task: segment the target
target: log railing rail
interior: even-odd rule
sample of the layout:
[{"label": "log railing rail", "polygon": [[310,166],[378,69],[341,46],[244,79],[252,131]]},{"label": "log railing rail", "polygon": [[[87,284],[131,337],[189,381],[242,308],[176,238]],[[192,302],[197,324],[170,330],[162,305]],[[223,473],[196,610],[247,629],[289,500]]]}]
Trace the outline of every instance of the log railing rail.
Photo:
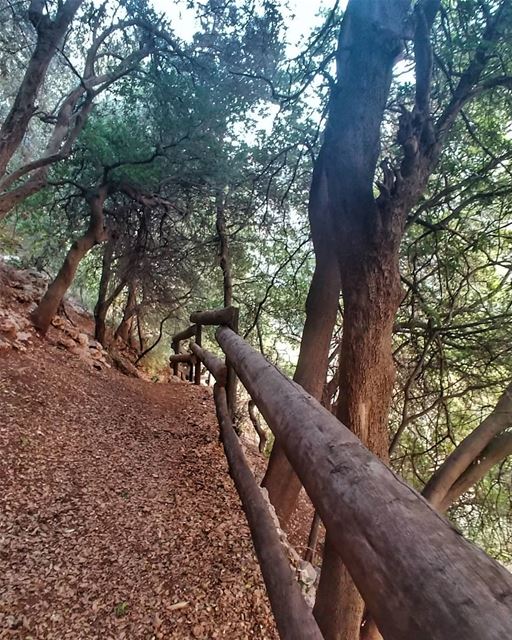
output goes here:
[{"label": "log railing rail", "polygon": [[[243,340],[226,319],[227,313],[204,312],[191,315],[191,321],[200,324],[203,320],[218,321],[216,338],[226,357],[227,366],[237,375],[282,446],[323,522],[336,550],[348,569],[385,640],[446,640],[454,638],[469,640],[498,640],[510,636],[512,625],[512,574],[477,547],[463,538],[423,497],[364,447],[357,437],[297,384],[293,382]],[[214,396],[222,438],[231,473],[244,508],[279,633],[281,638],[316,639],[322,637],[310,610],[299,592],[270,516],[266,502],[246,462],[232,425],[233,403],[229,407],[228,374],[221,359],[193,345],[192,352],[216,377]]]},{"label": "log railing rail", "polygon": [[[181,355],[181,342],[194,337],[196,346],[201,348],[202,332],[202,326],[227,326],[237,333],[239,312],[238,307],[230,306],[221,309],[193,312],[190,317],[191,325],[173,336],[171,345],[175,355],[170,357],[169,362],[173,369],[174,376],[178,374],[178,365],[181,361],[190,363],[191,369],[190,380],[194,380],[195,384],[199,385],[201,381],[201,364],[204,364],[217,380],[216,372],[209,365],[213,361],[205,362],[198,352],[192,352],[189,359],[182,359],[174,357]],[[237,384],[236,373],[230,364],[226,362],[226,379],[225,383],[228,405],[233,420],[236,406],[236,388]]]}]

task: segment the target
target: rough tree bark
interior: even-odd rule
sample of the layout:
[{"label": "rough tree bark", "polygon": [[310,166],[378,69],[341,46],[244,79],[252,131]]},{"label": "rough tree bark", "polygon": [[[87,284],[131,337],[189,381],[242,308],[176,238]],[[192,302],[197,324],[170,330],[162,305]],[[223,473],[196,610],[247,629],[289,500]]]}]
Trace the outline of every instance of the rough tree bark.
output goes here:
[{"label": "rough tree bark", "polygon": [[[380,151],[380,129],[390,89],[394,64],[402,50],[410,2],[403,1],[377,3],[364,0],[349,2],[341,28],[336,56],[338,81],[330,100],[324,147],[330,213],[335,231],[344,313],[340,354],[338,416],[380,459],[387,460],[388,444],[387,420],[395,374],[392,358],[392,333],[395,316],[402,297],[398,262],[400,241],[403,234],[404,220],[402,215],[394,215],[378,204],[373,192],[375,173]],[[359,638],[364,605],[327,534],[321,577],[315,605],[315,615],[326,640],[354,640]]]},{"label": "rough tree bark", "polygon": [[81,237],[74,241],[66,256],[63,264],[56,277],[47,290],[37,307],[31,315],[32,320],[37,329],[44,335],[47,331],[54,317],[65,294],[73,280],[81,260],[94,246],[107,240],[107,234],[104,223],[104,203],[108,193],[108,185],[103,185],[87,195],[90,211],[90,221],[85,234]]},{"label": "rough tree bark", "polygon": [[[338,263],[341,270],[345,317],[341,360],[346,371],[340,371],[341,389],[346,383],[345,398],[339,404],[340,415],[354,422],[353,429],[367,438],[368,444],[386,456],[384,427],[394,375],[390,352],[392,320],[401,296],[398,272],[398,251],[406,218],[424,191],[430,175],[437,163],[446,137],[465,104],[474,96],[497,85],[490,80],[478,84],[511,15],[510,3],[504,0],[485,15],[486,25],[465,71],[461,74],[450,99],[435,122],[431,114],[430,102],[433,58],[430,33],[439,5],[439,0],[419,0],[411,13],[409,0],[388,0],[377,3],[370,0],[351,0],[344,15],[337,51],[338,77],[330,99],[328,122],[321,154],[327,186],[326,207],[330,208],[324,219],[329,234],[336,238]],[[403,106],[397,138],[402,154],[401,162],[392,167],[384,165],[379,197],[375,200],[373,190],[379,151],[380,126],[389,92],[393,66],[406,37],[413,39],[416,74],[416,91],[413,109]],[[299,487],[280,447],[276,446],[264,481],[284,525],[292,511]],[[331,325],[322,315],[324,311],[320,300],[316,309],[309,309],[299,363],[306,368],[305,384],[315,386],[315,380],[307,381],[308,359],[313,373],[318,371],[317,362],[323,362],[321,338],[317,358],[301,359],[308,346],[308,324],[316,312],[320,324]],[[310,299],[327,289],[326,281],[320,277],[318,282],[311,282]],[[327,253],[315,251],[317,259]],[[296,381],[302,379],[298,366]],[[362,390],[372,392],[366,399]]]},{"label": "rough tree bark", "polygon": [[[294,380],[316,399],[320,400],[327,372],[329,348],[338,308],[340,289],[339,267],[337,262],[330,219],[328,213],[328,200],[325,163],[321,152],[314,167],[309,203],[309,214],[311,233],[315,254],[315,268],[306,303],[306,317]],[[273,447],[268,466],[262,485],[268,490],[269,498],[275,509],[282,527],[286,527],[295,507],[301,487],[300,481],[286,458],[282,448],[276,439]]]}]

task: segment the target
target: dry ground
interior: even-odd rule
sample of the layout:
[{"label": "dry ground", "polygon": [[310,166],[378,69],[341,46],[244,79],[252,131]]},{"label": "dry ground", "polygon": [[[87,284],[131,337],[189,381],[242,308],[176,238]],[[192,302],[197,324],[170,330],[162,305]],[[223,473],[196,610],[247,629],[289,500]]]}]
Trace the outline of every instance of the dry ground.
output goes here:
[{"label": "dry ground", "polygon": [[1,351],[0,355],[0,638],[98,640],[247,638],[274,639],[276,635],[245,520],[220,447],[210,390],[177,383],[164,385],[128,378],[113,370],[98,371],[54,346],[37,344],[27,352]]}]

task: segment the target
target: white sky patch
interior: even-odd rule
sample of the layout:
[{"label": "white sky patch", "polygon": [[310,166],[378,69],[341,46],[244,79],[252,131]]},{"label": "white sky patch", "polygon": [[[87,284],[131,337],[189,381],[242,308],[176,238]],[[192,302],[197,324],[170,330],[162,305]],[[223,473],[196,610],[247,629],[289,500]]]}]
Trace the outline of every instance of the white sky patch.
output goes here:
[{"label": "white sky patch", "polygon": [[[301,50],[305,39],[314,27],[320,24],[323,19],[318,13],[322,10],[328,10],[334,6],[334,0],[288,0],[286,8],[284,1],[282,9],[286,27],[287,54],[291,57],[297,55]],[[187,0],[178,0],[171,3],[167,0],[153,0],[153,4],[157,11],[165,14],[170,18],[172,27],[178,37],[190,42],[195,32],[199,29],[194,10],[187,7]],[[340,4],[343,9],[346,5],[348,0],[342,0]]]},{"label": "white sky patch", "polygon": [[[307,3],[302,0],[288,0],[286,7],[284,1],[282,9],[286,29],[285,36],[287,56],[291,58],[298,55],[305,48],[308,37],[314,27],[320,26],[325,19],[325,12],[334,7],[334,0],[311,0]],[[170,19],[172,28],[178,37],[188,42],[192,41],[194,33],[200,29],[194,9],[187,8],[187,0],[179,0],[171,3],[167,0],[153,0],[153,4],[157,11],[163,13]],[[268,135],[271,133],[275,118],[279,110],[279,106],[269,102],[265,107],[266,113],[261,113],[261,105],[256,105],[244,123],[235,124],[233,128],[233,136],[246,140],[249,144],[254,143],[258,134],[263,132]],[[349,0],[342,0],[340,4],[344,8]]]}]

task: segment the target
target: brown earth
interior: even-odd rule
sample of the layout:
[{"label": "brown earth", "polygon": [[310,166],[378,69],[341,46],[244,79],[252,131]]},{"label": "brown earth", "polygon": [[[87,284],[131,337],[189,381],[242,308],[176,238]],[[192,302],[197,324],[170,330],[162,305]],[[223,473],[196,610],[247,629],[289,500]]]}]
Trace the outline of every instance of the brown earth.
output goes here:
[{"label": "brown earth", "polygon": [[27,351],[5,350],[0,356],[0,637],[41,640],[235,638],[277,638],[244,516],[219,444],[210,389],[177,383],[158,384],[127,377],[108,367],[99,369],[36,337]]},{"label": "brown earth", "polygon": [[[98,640],[217,638],[277,638],[246,522],[220,446],[211,389],[173,381],[168,384],[154,384],[143,370],[133,367],[134,355],[124,343],[114,342],[107,351],[93,339],[93,318],[71,298],[62,305],[45,339],[40,339],[28,317],[47,286],[46,278],[33,270],[19,270],[0,262],[0,638]],[[292,520],[288,540],[302,556],[313,512],[307,496],[302,492],[300,506]],[[259,481],[267,463],[258,451],[250,424],[243,440],[246,455]],[[299,556],[284,543],[300,583],[304,578]],[[157,378],[168,382],[168,370]],[[315,593],[307,588],[309,600]]]}]

